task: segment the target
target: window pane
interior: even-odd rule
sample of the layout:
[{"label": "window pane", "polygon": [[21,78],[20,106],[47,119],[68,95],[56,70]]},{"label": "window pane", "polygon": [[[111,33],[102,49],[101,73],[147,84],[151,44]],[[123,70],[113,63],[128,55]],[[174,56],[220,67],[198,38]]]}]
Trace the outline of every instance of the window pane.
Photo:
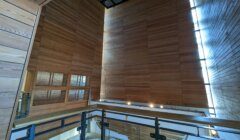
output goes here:
[{"label": "window pane", "polygon": [[87,76],[77,75],[72,75],[71,78],[71,86],[87,86]]},{"label": "window pane", "polygon": [[83,86],[87,86],[87,80],[86,76],[83,76]]},{"label": "window pane", "polygon": [[43,72],[39,71],[37,74],[36,86],[37,85],[42,85],[40,86],[49,85],[50,73],[48,72]]},{"label": "window pane", "polygon": [[78,76],[76,75],[71,75],[71,86],[77,86],[78,84]]},{"label": "window pane", "polygon": [[53,77],[52,84],[54,86],[62,86],[63,84],[63,76],[65,76],[61,73],[53,73]]},{"label": "window pane", "polygon": [[85,95],[85,90],[70,90],[69,93],[68,97],[68,101],[74,101],[83,100]]},{"label": "window pane", "polygon": [[49,104],[56,103],[61,103],[65,101],[65,97],[66,91],[56,90],[49,91],[45,90],[34,90],[33,93],[34,95],[33,100],[33,104],[34,106],[39,105]]}]

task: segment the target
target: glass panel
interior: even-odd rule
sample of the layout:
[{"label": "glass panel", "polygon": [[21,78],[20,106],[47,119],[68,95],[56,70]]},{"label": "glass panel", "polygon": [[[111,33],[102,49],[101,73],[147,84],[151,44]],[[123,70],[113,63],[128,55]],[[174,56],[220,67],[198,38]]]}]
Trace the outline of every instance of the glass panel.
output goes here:
[{"label": "glass panel", "polygon": [[191,11],[192,15],[193,23],[197,23],[198,22],[197,13],[196,9],[194,7]]},{"label": "glass panel", "polygon": [[195,5],[194,0],[190,0],[190,5],[192,7],[190,8],[195,7]]},{"label": "glass panel", "polygon": [[71,75],[71,86],[87,86],[87,76],[77,75]]},{"label": "glass panel", "polygon": [[37,74],[36,86],[37,85],[44,86],[49,85],[50,73],[48,72],[42,72],[40,70]]},{"label": "glass panel", "polygon": [[34,96],[33,101],[33,105],[40,105],[49,104],[56,103],[60,103],[65,101],[65,97],[66,91],[56,90],[49,91],[45,90],[34,90],[33,92]]},{"label": "glass panel", "polygon": [[74,101],[83,100],[86,92],[85,90],[70,90],[69,93],[68,97],[68,101]]},{"label": "glass panel", "polygon": [[144,125],[139,125],[125,122],[112,120],[109,119],[105,121],[109,123],[109,127],[106,130],[106,139],[109,140],[144,140],[153,140],[155,139],[150,137],[150,133],[154,133],[154,128],[148,127],[142,126]]},{"label": "glass panel", "polygon": [[207,70],[207,66],[206,65],[205,60],[202,60],[200,61],[202,69],[202,73],[204,81],[205,84],[209,84],[208,74]]},{"label": "glass panel", "polygon": [[82,81],[80,85],[81,86],[87,86],[87,80],[86,76],[82,76]]},{"label": "glass panel", "polygon": [[63,84],[63,79],[64,75],[61,73],[53,73],[53,77],[52,84],[54,86],[62,86]]},{"label": "glass panel", "polygon": [[71,75],[71,86],[77,86],[78,84],[78,75]]},{"label": "glass panel", "polygon": [[101,131],[100,118],[98,117],[97,117],[87,120],[86,137],[86,140],[100,140],[101,138]]}]

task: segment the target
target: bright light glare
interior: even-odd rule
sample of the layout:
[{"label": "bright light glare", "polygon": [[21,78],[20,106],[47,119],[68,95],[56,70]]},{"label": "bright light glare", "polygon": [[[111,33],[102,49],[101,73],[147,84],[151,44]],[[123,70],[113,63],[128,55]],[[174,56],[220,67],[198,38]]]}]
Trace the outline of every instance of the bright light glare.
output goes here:
[{"label": "bright light glare", "polygon": [[207,71],[207,67],[205,61],[206,60],[201,60],[202,73],[204,81],[205,84],[209,84],[208,74]]},{"label": "bright light glare", "polygon": [[150,104],[149,107],[152,108],[155,106],[152,104]]},{"label": "bright light glare", "polygon": [[190,8],[195,7],[195,5],[194,0],[190,0],[190,5],[192,7]]},{"label": "bright light glare", "polygon": [[195,8],[191,10],[193,22],[194,24],[197,23],[198,23],[197,12]]},{"label": "bright light glare", "polygon": [[214,137],[217,133],[215,130],[211,130],[211,133]]}]

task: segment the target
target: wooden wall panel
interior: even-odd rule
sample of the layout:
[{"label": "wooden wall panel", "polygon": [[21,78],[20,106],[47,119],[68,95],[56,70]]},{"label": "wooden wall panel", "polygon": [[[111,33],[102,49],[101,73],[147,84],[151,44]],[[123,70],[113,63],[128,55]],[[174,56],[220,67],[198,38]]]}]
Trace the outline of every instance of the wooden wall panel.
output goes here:
[{"label": "wooden wall panel", "polygon": [[217,117],[221,118],[228,119],[240,120],[240,110],[239,106],[240,100],[240,51],[240,32],[239,28],[240,12],[240,1],[225,1],[209,0],[207,1],[197,1],[198,9],[200,15],[201,13],[200,25],[202,32],[204,35],[203,41],[207,52],[207,59],[208,65],[207,65],[209,72],[211,87],[213,95],[213,99],[216,110]]},{"label": "wooden wall panel", "polygon": [[38,5],[33,1],[35,0],[6,0],[6,1],[19,7],[35,15],[39,14],[38,13]]},{"label": "wooden wall panel", "polygon": [[29,38],[31,38],[33,28],[32,27],[25,24],[17,21],[8,17],[1,15],[0,16],[0,29],[3,30],[7,31],[11,33],[15,33],[14,34]]},{"label": "wooden wall panel", "polygon": [[[28,70],[35,71],[40,71],[59,72],[67,74],[77,74],[89,76],[91,92],[93,94],[93,98],[99,98],[100,92],[101,73],[102,51],[103,33],[104,11],[104,7],[98,2],[94,0],[70,0],[68,1],[62,0],[53,1],[43,7],[43,9],[40,20],[29,63]],[[30,116],[44,113],[46,114],[60,111],[59,104],[50,104],[52,105],[33,106],[30,113]],[[72,108],[87,106],[87,103],[83,103],[79,102],[73,102],[70,106],[68,102],[61,104],[61,110],[66,110]],[[41,108],[41,113],[37,110]],[[49,109],[50,106],[54,109]]]},{"label": "wooden wall panel", "polygon": [[[9,17],[13,18],[19,21],[29,25],[32,26],[34,26],[35,18],[36,20],[36,15],[35,15],[24,10],[18,7],[16,9],[16,6],[3,0],[1,0],[0,3],[0,10],[1,14],[2,14]],[[9,10],[10,9],[12,10]]]},{"label": "wooden wall panel", "polygon": [[116,7],[106,10],[105,18],[104,33],[103,64],[101,98],[105,99],[109,99],[141,102],[195,107],[207,107],[207,100],[197,50],[193,31],[193,27],[190,10],[190,5],[188,0],[151,0],[147,1],[141,0],[132,0]]},{"label": "wooden wall panel", "polygon": [[0,139],[8,139],[12,127],[12,123],[15,118],[15,111],[17,104],[14,103],[17,99],[23,72],[28,53],[30,46],[31,42],[31,38],[33,38],[33,32],[37,15],[38,9],[39,11],[39,6],[32,1],[24,0],[19,1],[15,0],[11,0],[7,1],[3,0],[0,0],[0,127]]}]

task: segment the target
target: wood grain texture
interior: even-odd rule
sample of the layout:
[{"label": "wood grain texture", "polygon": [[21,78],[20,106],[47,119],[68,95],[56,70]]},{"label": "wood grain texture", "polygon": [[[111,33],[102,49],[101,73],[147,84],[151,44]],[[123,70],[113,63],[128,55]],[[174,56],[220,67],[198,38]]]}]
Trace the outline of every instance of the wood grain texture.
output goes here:
[{"label": "wood grain texture", "polygon": [[1,140],[5,140],[8,127],[8,124],[1,124],[0,133],[0,138]]},{"label": "wood grain texture", "polygon": [[141,102],[174,105],[196,107],[207,107],[207,100],[197,50],[197,46],[195,42],[193,30],[192,20],[190,16],[190,6],[188,0],[160,0],[156,1],[152,0],[147,1],[141,0],[132,0],[116,7],[106,10],[105,14],[104,37],[103,60],[102,85],[101,98],[105,99],[109,99]]},{"label": "wood grain texture", "polygon": [[0,61],[0,77],[16,78],[20,78],[22,73],[23,66],[22,64],[18,64],[9,62]]},{"label": "wood grain texture", "polygon": [[49,114],[61,111],[72,109],[84,107],[88,106],[87,105],[87,101],[78,101],[80,102],[75,102],[59,103],[51,104],[36,106],[32,106],[30,110],[30,113],[28,117],[32,117],[37,116]]},{"label": "wood grain texture", "polygon": [[103,30],[104,9],[101,4],[94,0],[71,0],[67,1],[62,0],[58,1],[53,1],[48,4],[44,6],[37,32],[28,68],[28,70],[36,71],[40,71],[61,72],[67,74],[78,74],[85,75],[89,76],[90,80],[90,87],[95,98],[98,98],[100,94],[101,70]]},{"label": "wood grain texture", "polygon": [[15,19],[19,21],[27,24],[31,26],[34,26],[34,24],[36,16],[22,9],[17,7],[14,5],[7,2],[3,0],[1,0],[0,3],[0,12],[1,14]]},{"label": "wood grain texture", "polygon": [[0,29],[5,31],[13,33],[19,35],[29,38],[31,38],[33,28],[32,27],[25,24],[19,22],[15,20],[5,16],[1,15],[0,16]]},{"label": "wood grain texture", "polygon": [[33,14],[37,15],[38,9],[39,7],[34,0],[5,0],[25,10]]},{"label": "wood grain texture", "polygon": [[24,64],[27,52],[26,51],[18,50],[20,49],[15,49],[7,47],[0,45],[0,61],[4,61],[16,63]]},{"label": "wood grain texture", "polygon": [[30,39],[22,37],[23,36],[18,36],[14,34],[0,30],[0,43],[1,45],[6,47],[13,48],[21,50],[26,51],[28,50],[29,46]]},{"label": "wood grain texture", "polygon": [[216,109],[217,117],[227,119],[240,120],[240,110],[239,106],[240,100],[240,38],[239,22],[240,18],[240,1],[218,1],[215,0],[211,1],[197,1],[198,8],[199,14],[203,15],[200,21],[200,25],[202,33],[207,37],[203,38],[204,46],[207,52],[207,58],[210,81],[213,95],[214,103]]},{"label": "wood grain texture", "polygon": [[18,91],[20,84],[21,79],[24,66],[27,56],[27,52],[29,48],[30,44],[30,40],[32,37],[33,27],[35,22],[36,16],[29,11],[38,11],[38,5],[33,3],[32,1],[26,0],[11,0],[7,1],[3,0],[0,0],[0,123],[1,127],[0,132],[0,139],[9,139],[10,131],[12,127],[12,121],[10,121],[15,119],[14,112],[17,104],[14,103],[18,95]]}]

